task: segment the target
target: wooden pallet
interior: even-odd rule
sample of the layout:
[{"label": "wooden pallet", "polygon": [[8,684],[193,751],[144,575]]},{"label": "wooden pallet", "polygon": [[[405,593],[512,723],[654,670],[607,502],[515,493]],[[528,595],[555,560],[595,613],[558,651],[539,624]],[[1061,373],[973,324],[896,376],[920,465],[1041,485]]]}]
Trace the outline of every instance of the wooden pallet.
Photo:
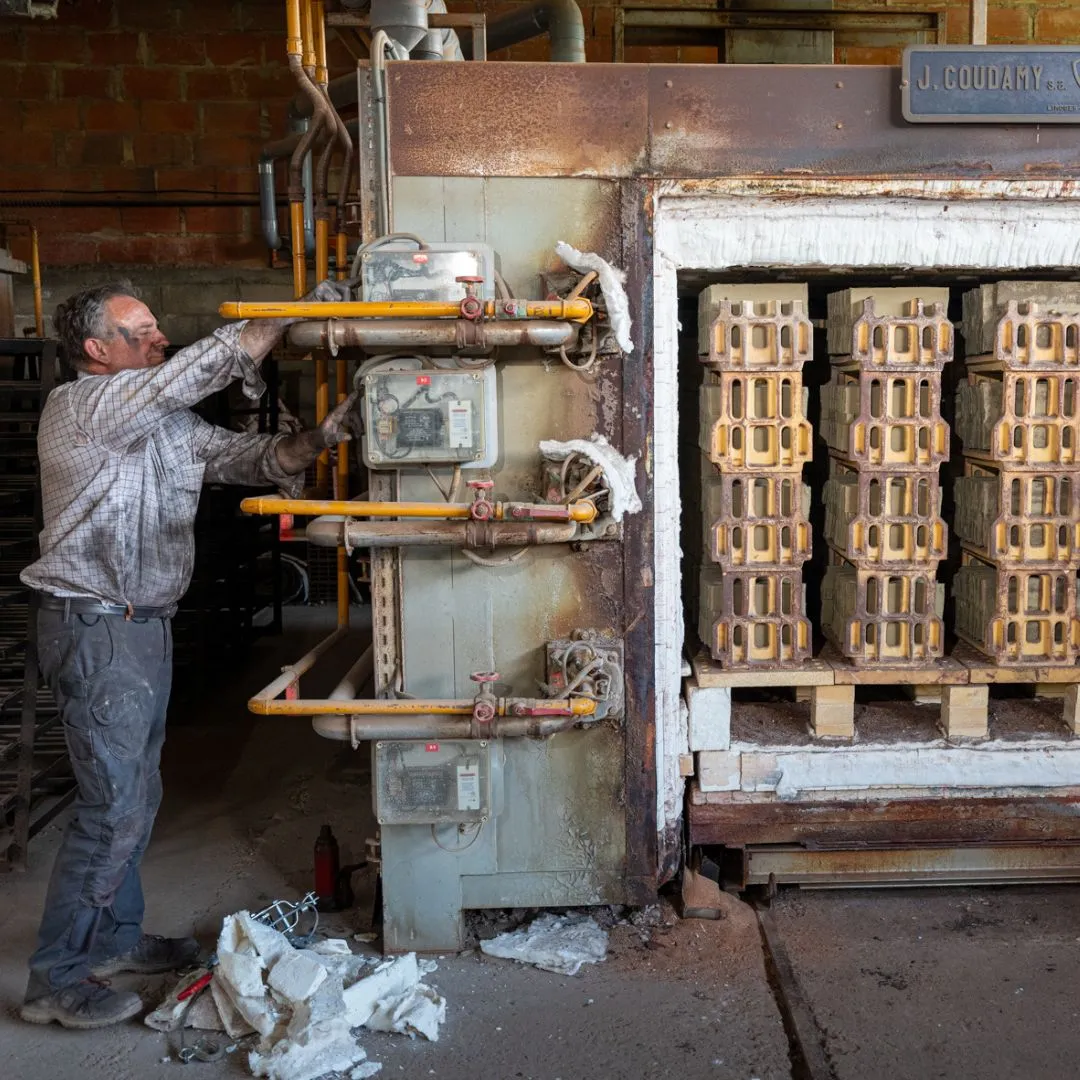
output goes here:
[{"label": "wooden pallet", "polygon": [[828,644],[818,657],[796,665],[761,670],[722,668],[702,650],[693,657],[691,664],[698,686],[710,688],[794,688],[797,698],[810,702],[810,728],[815,737],[843,740],[854,739],[855,688],[861,686],[897,686],[912,696],[917,703],[939,703],[941,707],[940,729],[950,739],[985,739],[989,733],[989,686],[994,685],[1034,685],[1036,696],[1063,698],[1063,720],[1070,733],[1080,736],[1080,665],[998,665],[969,645],[961,643],[949,657],[920,665],[900,666],[873,665],[855,666]]},{"label": "wooden pallet", "polygon": [[702,649],[690,661],[699,686],[706,688],[782,688],[824,685],[831,685],[834,681],[832,669],[821,659],[811,659],[801,663],[769,668],[761,667],[723,668]]},{"label": "wooden pallet", "polygon": [[999,665],[971,645],[961,642],[954,651],[953,658],[966,667],[971,687],[981,687],[988,693],[989,685],[1033,685],[1037,696],[1063,698],[1063,721],[1072,734],[1080,736],[1080,665],[1051,665],[1047,664],[1013,665]]},{"label": "wooden pallet", "polygon": [[968,669],[951,657],[913,665],[854,664],[828,644],[820,656],[834,671],[834,687],[832,707],[826,716],[827,730],[818,731],[812,701],[811,722],[815,734],[838,738],[852,739],[855,733],[854,722],[855,688],[859,686],[899,686],[911,694],[917,702],[935,701],[941,704],[940,729],[948,738],[981,738],[988,734],[988,694],[970,694]]}]

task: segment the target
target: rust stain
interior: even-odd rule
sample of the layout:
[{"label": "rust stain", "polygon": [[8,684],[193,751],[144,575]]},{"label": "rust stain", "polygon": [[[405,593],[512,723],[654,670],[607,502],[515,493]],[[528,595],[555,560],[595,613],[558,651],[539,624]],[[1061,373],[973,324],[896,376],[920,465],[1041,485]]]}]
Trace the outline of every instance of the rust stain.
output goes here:
[{"label": "rust stain", "polygon": [[896,68],[844,66],[845,95],[835,99],[836,68],[831,66],[731,65],[695,66],[500,64],[456,65],[391,64],[389,85],[392,167],[395,175],[433,175],[649,177],[789,176],[910,178],[996,178],[1069,175],[1080,171],[1080,149],[1069,127],[1033,129],[1022,125],[908,125],[899,119],[899,81]]}]

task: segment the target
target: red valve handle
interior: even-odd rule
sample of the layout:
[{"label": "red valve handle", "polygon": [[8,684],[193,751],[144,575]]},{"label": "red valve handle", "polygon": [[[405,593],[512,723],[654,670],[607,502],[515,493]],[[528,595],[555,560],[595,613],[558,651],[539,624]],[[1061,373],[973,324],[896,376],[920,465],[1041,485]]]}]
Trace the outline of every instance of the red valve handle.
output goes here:
[{"label": "red valve handle", "polygon": [[467,275],[462,275],[455,278],[455,282],[466,284],[482,284],[485,280],[483,276]]},{"label": "red valve handle", "polygon": [[494,486],[494,482],[491,480],[471,480],[467,482],[467,486],[479,490],[491,490]]},{"label": "red valve handle", "polygon": [[485,672],[475,672],[470,675],[470,679],[475,682],[480,684],[493,683],[498,681],[500,677],[499,673],[494,671],[487,671]]}]

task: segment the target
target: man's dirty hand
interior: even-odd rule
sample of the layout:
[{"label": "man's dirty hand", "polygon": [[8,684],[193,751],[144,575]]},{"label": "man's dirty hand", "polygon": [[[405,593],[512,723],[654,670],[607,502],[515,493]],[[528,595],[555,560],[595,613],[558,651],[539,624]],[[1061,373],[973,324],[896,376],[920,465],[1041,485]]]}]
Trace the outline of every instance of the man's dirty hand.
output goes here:
[{"label": "man's dirty hand", "polygon": [[303,302],[346,302],[351,300],[350,289],[346,282],[327,279],[318,283],[307,295],[303,297]]},{"label": "man's dirty hand", "polygon": [[322,448],[330,448],[361,434],[361,418],[356,406],[360,391],[354,391],[346,399],[339,404],[327,415],[318,428],[318,437]]}]

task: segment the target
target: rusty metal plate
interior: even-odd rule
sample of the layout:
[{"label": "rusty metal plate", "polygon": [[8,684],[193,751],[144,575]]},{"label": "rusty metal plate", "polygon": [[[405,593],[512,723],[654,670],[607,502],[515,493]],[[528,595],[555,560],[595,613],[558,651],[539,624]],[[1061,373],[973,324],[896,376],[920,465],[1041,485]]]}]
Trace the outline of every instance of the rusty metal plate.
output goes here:
[{"label": "rusty metal plate", "polygon": [[570,176],[625,177],[645,171],[647,136],[647,68],[633,65],[584,65],[501,62],[466,64],[387,64],[392,173],[399,176]]},{"label": "rusty metal plate", "polygon": [[906,125],[900,113],[900,70],[893,67],[743,65],[562,65],[502,63],[479,64],[388,64],[392,172],[400,176],[649,176],[698,178],[759,176],[1020,178],[1066,176],[1080,172],[1080,142],[1068,128],[1034,128],[1011,125],[943,128]]},{"label": "rusty metal plate", "polygon": [[961,799],[859,800],[785,803],[773,797],[757,797],[751,800],[706,803],[696,794],[689,801],[690,842],[696,844],[739,846],[755,844],[800,843],[813,850],[868,844],[900,845],[916,843],[1042,843],[1069,839],[1080,842],[1080,797],[1074,795],[1000,799],[965,798]]},{"label": "rusty metal plate", "polygon": [[1080,142],[1071,130],[985,125],[973,128],[909,127],[901,117],[900,69],[891,67],[740,65],[653,66],[649,70],[650,134],[650,168],[655,175],[693,177],[773,175],[866,176],[1016,176],[1068,174],[1080,167]]}]

